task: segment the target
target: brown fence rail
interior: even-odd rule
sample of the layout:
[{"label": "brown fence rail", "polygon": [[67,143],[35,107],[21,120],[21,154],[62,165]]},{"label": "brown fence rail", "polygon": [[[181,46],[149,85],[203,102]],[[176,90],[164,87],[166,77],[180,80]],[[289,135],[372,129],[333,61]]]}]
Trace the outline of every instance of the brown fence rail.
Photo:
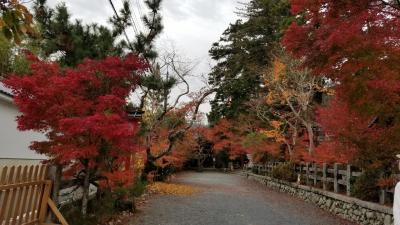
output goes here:
[{"label": "brown fence rail", "polygon": [[50,180],[46,180],[48,169],[48,167],[44,165],[38,166],[22,166],[0,167],[0,225],[22,225],[45,224],[48,213],[48,206],[63,225],[68,225],[49,197],[50,195],[52,182]]},{"label": "brown fence rail", "polygon": [[[352,182],[357,177],[361,176],[362,172],[357,170],[350,165],[339,164],[337,163],[331,165],[326,163],[322,164],[310,163],[300,163],[294,165],[293,168],[300,180],[297,182],[301,182],[308,186],[312,186],[320,188],[324,190],[331,191],[338,193],[342,193],[351,196]],[[278,165],[283,163],[280,162],[270,162],[263,164],[257,164],[253,166],[253,171],[261,175],[272,176],[272,170]],[[380,190],[380,204],[386,204],[387,196],[392,194],[393,190],[385,189],[387,190]]]}]

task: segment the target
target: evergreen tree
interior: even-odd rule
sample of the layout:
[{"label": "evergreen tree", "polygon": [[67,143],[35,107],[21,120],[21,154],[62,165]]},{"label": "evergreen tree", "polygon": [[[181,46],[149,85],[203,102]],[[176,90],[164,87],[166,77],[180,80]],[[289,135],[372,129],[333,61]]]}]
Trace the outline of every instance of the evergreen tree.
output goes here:
[{"label": "evergreen tree", "polygon": [[58,5],[55,9],[49,8],[46,4],[46,0],[36,0],[34,7],[34,17],[39,27],[41,36],[39,39],[38,44],[42,51],[43,56],[46,58],[57,52],[62,54],[60,61],[61,65],[68,66],[74,66],[82,62],[85,58],[98,59],[102,59],[111,55],[122,55],[122,46],[116,44],[116,40],[117,36],[108,28],[97,24],[85,25],[78,20],[71,22],[70,14],[65,4]]},{"label": "evergreen tree", "polygon": [[126,0],[124,0],[122,8],[119,13],[116,10],[112,1],[110,1],[111,5],[114,10],[115,14],[110,20],[113,25],[113,31],[114,35],[124,36],[125,40],[120,41],[120,45],[132,51],[145,58],[153,68],[151,69],[154,70],[157,65],[156,61],[158,54],[155,48],[154,43],[157,38],[163,31],[162,17],[160,14],[162,0],[146,0],[145,4],[150,11],[150,13],[143,16],[142,20],[145,26],[145,31],[138,31],[133,39],[133,43],[130,43],[131,37],[130,38],[126,32],[127,28],[132,28],[136,26],[132,18],[132,13],[129,2]]},{"label": "evergreen tree", "polygon": [[278,45],[284,31],[293,19],[290,15],[290,8],[287,0],[251,0],[239,14],[244,18],[238,20],[229,26],[218,42],[214,43],[210,51],[211,58],[217,61],[217,63],[212,70],[209,80],[210,84],[217,89],[215,99],[211,102],[212,106],[212,111],[209,115],[209,122],[214,123],[222,117],[227,117],[231,118],[247,112],[245,103],[259,93],[262,88],[262,72],[266,66],[270,66],[274,50]]}]

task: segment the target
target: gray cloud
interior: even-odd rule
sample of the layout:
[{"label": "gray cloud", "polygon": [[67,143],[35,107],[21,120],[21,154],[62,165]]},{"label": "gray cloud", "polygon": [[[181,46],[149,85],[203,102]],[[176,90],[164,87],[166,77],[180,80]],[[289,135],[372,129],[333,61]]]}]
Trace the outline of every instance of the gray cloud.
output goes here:
[{"label": "gray cloud", "polygon": [[48,0],[48,5],[54,7],[59,4],[65,3],[69,10],[73,19],[77,19],[81,20],[85,23],[98,23],[104,25],[108,25],[108,18],[112,15],[112,11],[109,5],[107,0],[52,0]]},{"label": "gray cloud", "polygon": [[164,3],[166,10],[170,11],[171,15],[173,15],[181,19],[185,19],[189,17],[193,17],[193,16],[201,18],[205,20],[219,20],[223,16],[223,12],[221,9],[225,7],[228,8],[232,8],[231,6],[235,4],[235,2],[231,0],[220,0],[216,1],[208,0],[169,0]]}]

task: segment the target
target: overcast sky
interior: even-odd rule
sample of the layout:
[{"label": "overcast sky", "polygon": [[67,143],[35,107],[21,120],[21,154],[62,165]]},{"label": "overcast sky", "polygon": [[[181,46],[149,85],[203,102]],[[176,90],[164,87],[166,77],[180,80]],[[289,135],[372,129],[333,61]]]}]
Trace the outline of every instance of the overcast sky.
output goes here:
[{"label": "overcast sky", "polygon": [[[239,5],[237,0],[164,0],[162,7],[163,22],[165,27],[164,32],[157,42],[158,48],[169,48],[173,45],[180,55],[196,64],[196,69],[193,71],[194,75],[209,74],[211,61],[207,53],[213,42],[218,41],[223,31],[228,27],[229,23],[234,22],[237,18],[235,13],[236,9]],[[108,0],[69,0],[65,1],[57,0],[48,0],[49,6],[54,6],[64,1],[72,14],[73,19],[79,19],[85,23],[91,23],[96,22],[104,25],[108,25],[108,18],[114,14]],[[144,6],[143,0],[130,0],[138,19],[141,13],[147,12]],[[194,89],[199,89],[203,84],[200,78],[193,78],[189,81]],[[118,9],[122,6],[122,0],[112,0]],[[210,112],[210,106],[206,104],[202,106],[202,112]],[[133,29],[128,32],[133,34]],[[248,0],[242,0],[239,2],[245,2]]]}]

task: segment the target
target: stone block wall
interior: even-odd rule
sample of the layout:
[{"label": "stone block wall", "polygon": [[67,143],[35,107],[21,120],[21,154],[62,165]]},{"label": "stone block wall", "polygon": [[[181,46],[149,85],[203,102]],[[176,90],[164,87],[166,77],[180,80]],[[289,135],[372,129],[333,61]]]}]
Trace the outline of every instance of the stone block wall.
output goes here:
[{"label": "stone block wall", "polygon": [[245,172],[246,177],[261,183],[272,189],[292,195],[314,204],[321,208],[341,217],[363,225],[393,225],[393,213],[392,208],[374,203],[364,201],[354,198],[334,193],[311,187],[283,181],[264,176],[257,175],[250,172]]}]

